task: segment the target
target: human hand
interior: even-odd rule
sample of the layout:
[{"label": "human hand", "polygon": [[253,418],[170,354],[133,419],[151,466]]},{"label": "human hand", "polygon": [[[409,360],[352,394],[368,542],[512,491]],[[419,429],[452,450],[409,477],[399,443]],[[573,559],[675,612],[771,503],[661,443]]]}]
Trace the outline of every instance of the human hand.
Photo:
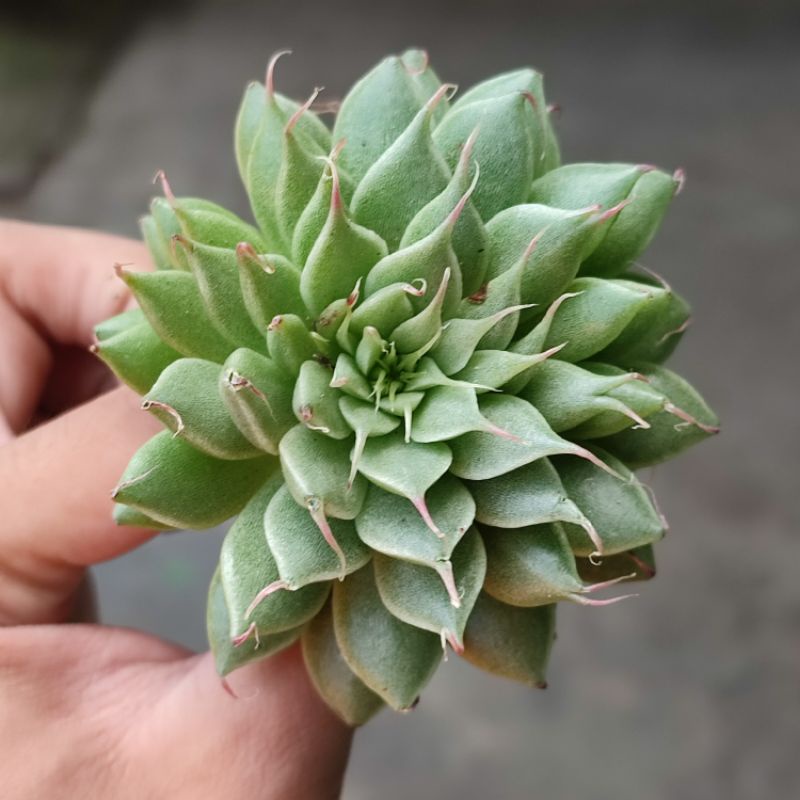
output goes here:
[{"label": "human hand", "polygon": [[228,678],[235,697],[224,690],[208,653],[199,655],[141,632],[68,621],[86,616],[87,567],[126,553],[154,535],[151,531],[114,526],[110,491],[131,455],[157,428],[154,419],[138,410],[139,399],[123,386],[91,399],[109,386],[107,370],[88,353],[94,324],[124,309],[131,299],[110,268],[114,261],[145,266],[149,261],[143,246],[127,239],[75,230],[0,221],[0,626],[0,794],[9,800],[40,798],[189,799],[331,798],[339,796],[351,734],[327,709],[310,686],[297,647],[241,669]]}]

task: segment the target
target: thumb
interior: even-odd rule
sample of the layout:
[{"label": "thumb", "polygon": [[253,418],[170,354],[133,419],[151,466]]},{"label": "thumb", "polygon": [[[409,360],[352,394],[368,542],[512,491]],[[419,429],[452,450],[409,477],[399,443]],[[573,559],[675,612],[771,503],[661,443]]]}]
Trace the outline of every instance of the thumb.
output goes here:
[{"label": "thumb", "polygon": [[[237,697],[226,691],[215,672],[210,654],[190,655],[185,650],[140,632],[94,625],[36,625],[0,629],[0,694],[4,702],[0,722],[0,746],[4,754],[3,797],[113,797],[119,800],[147,798],[208,798],[280,800],[325,800],[339,797],[352,734],[321,702],[310,683],[297,646],[237,671],[229,678]],[[37,740],[49,755],[43,760],[28,744]]]},{"label": "thumb", "polygon": [[[159,712],[161,743],[153,740],[151,724],[143,726],[139,743],[143,763],[157,763],[165,748],[192,737],[185,755],[192,762],[179,772],[191,775],[206,796],[239,797],[229,789],[233,786],[260,788],[268,798],[339,798],[353,732],[325,706],[310,683],[299,647],[294,647],[237,670],[227,678],[227,689],[215,672],[212,656],[208,653],[186,658],[178,668],[175,689],[163,697]],[[218,794],[206,788],[218,785]],[[198,738],[192,734],[198,731],[204,732]]]}]

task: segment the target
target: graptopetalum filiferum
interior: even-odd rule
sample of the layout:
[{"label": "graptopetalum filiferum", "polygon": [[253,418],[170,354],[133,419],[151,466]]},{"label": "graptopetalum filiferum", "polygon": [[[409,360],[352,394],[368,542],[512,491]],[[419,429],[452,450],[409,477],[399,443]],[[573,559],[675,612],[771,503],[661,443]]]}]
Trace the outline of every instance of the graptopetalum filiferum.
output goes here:
[{"label": "graptopetalum filiferum", "polygon": [[649,492],[631,471],[666,460],[717,431],[715,415],[691,386],[663,365],[688,325],[689,306],[666,282],[636,263],[682,183],[682,175],[636,164],[561,163],[540,74],[524,68],[482,82],[454,100],[455,86],[440,83],[422,51],[384,58],[345,95],[330,131],[314,112],[317,90],[301,105],[274,91],[275,56],[263,84],[253,83],[245,91],[235,128],[236,157],[257,225],[207,200],[174,197],[166,181],[141,225],[156,271],[117,269],[139,306],[97,326],[97,353],[166,427],[135,454],[114,492],[117,522],[163,528],[207,529],[239,514],[224,541],[208,600],[208,635],[221,675],[300,640],[310,678],[326,702],[348,723],[361,724],[383,706],[411,708],[449,648],[489,672],[543,687],[558,600],[599,607],[622,598],[596,599],[596,590],[654,575],[653,546],[667,527]]}]

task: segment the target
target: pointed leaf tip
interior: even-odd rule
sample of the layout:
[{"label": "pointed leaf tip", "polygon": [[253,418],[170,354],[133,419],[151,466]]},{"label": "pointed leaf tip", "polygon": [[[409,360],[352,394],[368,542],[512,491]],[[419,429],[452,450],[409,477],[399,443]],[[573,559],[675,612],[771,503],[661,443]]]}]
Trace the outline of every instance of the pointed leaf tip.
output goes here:
[{"label": "pointed leaf tip", "polygon": [[299,106],[289,119],[284,129],[284,133],[288,134],[292,133],[299,120],[306,111],[308,111],[318,96],[324,89],[324,87],[315,87],[311,94],[303,104]]},{"label": "pointed leaf tip", "polygon": [[275,94],[274,85],[274,76],[275,68],[279,59],[286,55],[290,55],[294,52],[290,49],[282,49],[273,54],[270,59],[267,66],[265,78],[265,87],[268,100],[272,100]]}]

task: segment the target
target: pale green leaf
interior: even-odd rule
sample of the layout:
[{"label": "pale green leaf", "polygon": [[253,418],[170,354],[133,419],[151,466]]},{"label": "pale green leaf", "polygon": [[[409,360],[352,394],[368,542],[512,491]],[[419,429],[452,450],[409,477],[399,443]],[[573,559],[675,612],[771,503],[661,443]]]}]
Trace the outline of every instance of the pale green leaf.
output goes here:
[{"label": "pale green leaf", "polygon": [[328,524],[328,536],[322,531],[307,509],[298,504],[284,484],[270,501],[263,518],[263,524],[267,542],[275,560],[283,590],[296,590],[310,584],[339,579],[363,566],[370,559],[370,551],[357,536],[353,522],[348,520],[331,519]]},{"label": "pale green leaf", "polygon": [[464,658],[476,666],[491,673],[515,680],[536,688],[546,688],[546,669],[555,635],[555,605],[540,606],[533,608],[519,608],[504,604],[483,593],[479,597],[471,614],[465,633],[465,645]]},{"label": "pale green leaf", "polygon": [[349,726],[363,725],[383,707],[383,701],[356,676],[347,664],[336,641],[333,622],[332,607],[329,602],[305,628],[302,637],[302,647],[306,668],[314,686],[327,705]]},{"label": "pale green leaf", "polygon": [[217,459],[202,453],[179,439],[174,439],[169,432],[165,431],[153,437],[136,452],[124,472],[112,496],[116,501],[131,506],[156,520],[175,527],[194,529],[207,528],[221,523],[238,513],[276,467],[276,459],[269,457],[233,461]]},{"label": "pale green leaf", "polygon": [[378,554],[374,558],[375,579],[383,603],[398,619],[422,629],[438,634],[459,652],[463,649],[462,637],[468,619],[482,586],[486,570],[486,553],[480,536],[475,528],[470,528],[453,551],[451,563],[446,562],[437,569]]},{"label": "pale green leaf", "polygon": [[333,595],[333,612],[335,635],[341,652],[350,669],[389,705],[398,710],[410,708],[415,702],[435,671],[442,657],[441,637],[400,621],[386,609],[376,588],[372,565],[367,566],[340,583],[335,584]]}]

